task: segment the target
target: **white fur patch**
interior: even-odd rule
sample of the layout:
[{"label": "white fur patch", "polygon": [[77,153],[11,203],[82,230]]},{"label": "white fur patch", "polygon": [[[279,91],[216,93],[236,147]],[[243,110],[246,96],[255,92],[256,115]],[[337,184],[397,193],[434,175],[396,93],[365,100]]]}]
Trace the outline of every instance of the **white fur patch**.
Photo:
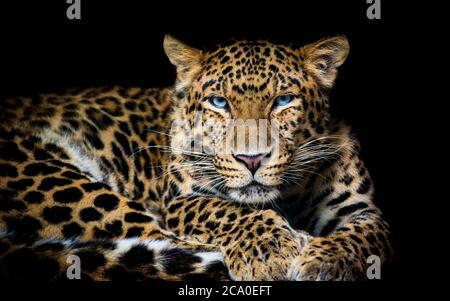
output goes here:
[{"label": "white fur patch", "polygon": [[202,264],[208,264],[217,261],[223,262],[223,257],[222,253],[218,252],[200,252],[195,255],[203,259],[202,260]]},{"label": "white fur patch", "polygon": [[277,199],[280,197],[280,193],[278,189],[274,189],[268,190],[268,188],[261,190],[257,187],[251,187],[244,192],[243,190],[238,188],[229,190],[229,198],[235,201],[243,203],[266,203]]},{"label": "white fur patch", "polygon": [[138,238],[130,238],[126,239],[121,239],[115,242],[117,247],[114,251],[115,253],[120,254],[126,253],[128,251],[133,247],[138,245],[142,245],[147,247],[147,249],[156,251],[160,252],[161,250],[173,248],[174,246],[170,241],[164,240],[142,240]]},{"label": "white fur patch", "polygon": [[295,281],[300,281],[302,280],[300,274],[300,261],[296,258],[294,258],[289,268],[286,276],[286,280]]}]

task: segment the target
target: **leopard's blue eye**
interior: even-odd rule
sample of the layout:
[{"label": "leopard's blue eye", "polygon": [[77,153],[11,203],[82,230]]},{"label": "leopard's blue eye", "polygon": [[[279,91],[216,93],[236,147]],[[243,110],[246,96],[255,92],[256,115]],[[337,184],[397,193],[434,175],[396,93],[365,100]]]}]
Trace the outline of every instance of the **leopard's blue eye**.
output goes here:
[{"label": "leopard's blue eye", "polygon": [[211,104],[218,108],[223,109],[228,107],[228,102],[224,97],[216,96],[211,96],[209,100]]},{"label": "leopard's blue eye", "polygon": [[275,101],[274,105],[277,106],[284,106],[288,104],[293,100],[293,96],[291,95],[281,95],[276,98]]}]

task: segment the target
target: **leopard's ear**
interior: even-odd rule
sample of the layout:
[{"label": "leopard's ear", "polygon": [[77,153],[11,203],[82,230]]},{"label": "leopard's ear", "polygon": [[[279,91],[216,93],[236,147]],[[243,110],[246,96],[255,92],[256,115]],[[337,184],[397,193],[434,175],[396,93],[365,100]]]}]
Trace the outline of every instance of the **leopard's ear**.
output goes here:
[{"label": "leopard's ear", "polygon": [[349,44],[347,39],[344,35],[339,35],[322,39],[314,43],[306,45],[300,49],[300,56],[303,60],[304,66],[318,82],[321,85],[326,88],[330,88],[333,86],[337,73],[337,67],[343,64],[349,53]]},{"label": "leopard's ear", "polygon": [[188,79],[190,74],[191,75],[195,73],[201,68],[202,51],[191,47],[169,35],[165,35],[163,46],[165,51],[165,52],[169,59],[172,64],[176,67],[178,79],[182,81]]}]

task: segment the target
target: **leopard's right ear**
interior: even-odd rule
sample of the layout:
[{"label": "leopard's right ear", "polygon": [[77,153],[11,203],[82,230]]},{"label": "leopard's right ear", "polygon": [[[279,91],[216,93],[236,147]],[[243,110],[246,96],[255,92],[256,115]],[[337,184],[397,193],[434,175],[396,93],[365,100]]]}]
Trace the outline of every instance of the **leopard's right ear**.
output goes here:
[{"label": "leopard's right ear", "polygon": [[165,52],[169,59],[172,64],[176,67],[177,71],[178,80],[184,81],[190,78],[199,71],[201,67],[202,51],[191,47],[169,35],[166,35],[164,39],[163,45]]}]

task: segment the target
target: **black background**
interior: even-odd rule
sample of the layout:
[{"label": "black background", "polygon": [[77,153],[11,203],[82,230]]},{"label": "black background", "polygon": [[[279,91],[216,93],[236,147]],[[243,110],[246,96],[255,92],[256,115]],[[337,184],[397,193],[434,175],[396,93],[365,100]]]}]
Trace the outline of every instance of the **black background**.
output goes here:
[{"label": "black background", "polygon": [[[411,253],[413,245],[409,243],[418,224],[410,215],[407,208],[415,205],[414,196],[408,193],[410,187],[415,187],[414,169],[408,162],[408,149],[412,124],[406,121],[413,106],[410,99],[403,94],[401,78],[406,77],[404,44],[412,30],[403,21],[406,7],[393,7],[391,1],[382,1],[382,20],[368,20],[366,16],[366,0],[344,1],[287,1],[283,0],[261,1],[196,1],[150,3],[154,1],[104,1],[82,0],[82,20],[67,20],[66,14],[67,3],[61,1],[0,1],[0,97],[4,97],[56,90],[67,87],[109,84],[153,86],[169,86],[174,80],[174,70],[163,53],[162,42],[165,33],[169,33],[193,46],[205,47],[232,37],[241,38],[269,38],[277,41],[307,43],[332,34],[345,34],[349,39],[351,48],[349,57],[340,70],[331,98],[345,114],[362,144],[362,155],[375,182],[376,201],[393,227],[396,258],[385,273],[386,278],[393,280],[415,279]],[[413,126],[414,134],[420,134]]]}]

